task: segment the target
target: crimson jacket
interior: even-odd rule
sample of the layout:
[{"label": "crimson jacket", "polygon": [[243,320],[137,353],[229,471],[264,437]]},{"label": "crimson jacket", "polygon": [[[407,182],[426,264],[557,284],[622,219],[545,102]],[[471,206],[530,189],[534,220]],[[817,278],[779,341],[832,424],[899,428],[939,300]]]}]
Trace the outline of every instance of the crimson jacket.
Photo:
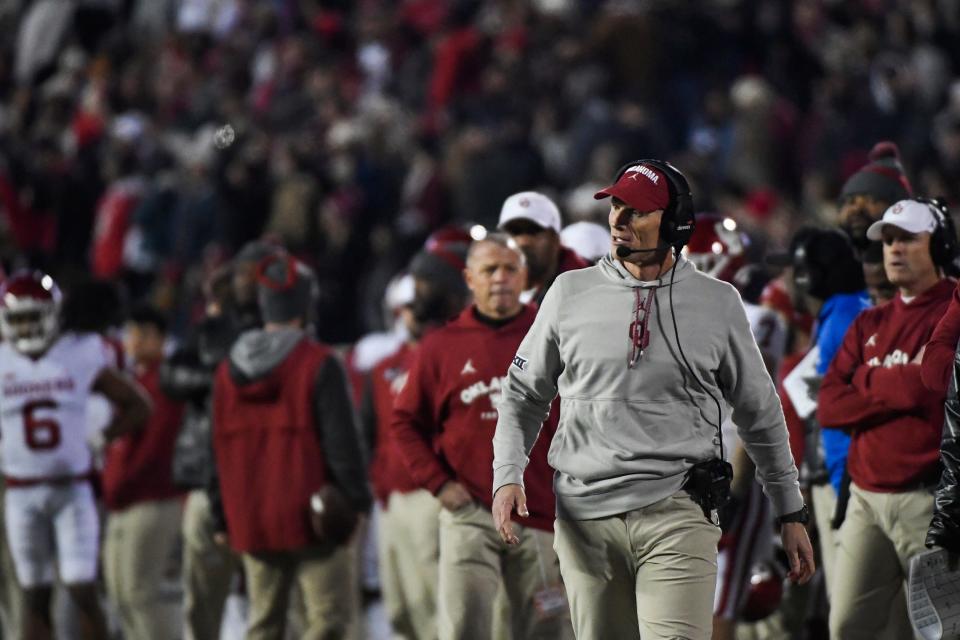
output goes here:
[{"label": "crimson jacket", "polygon": [[230,357],[217,367],[213,398],[213,440],[219,490],[231,545],[235,550],[248,553],[302,549],[315,542],[308,515],[310,495],[330,483],[337,486],[357,512],[363,512],[370,504],[361,442],[347,387],[346,374],[329,347],[312,340],[298,330],[286,329],[274,332],[256,330],[244,333],[231,349]]},{"label": "crimson jacket", "polygon": [[394,401],[406,381],[414,349],[410,344],[404,344],[397,352],[378,363],[371,372],[370,387],[373,409],[371,419],[375,422],[376,440],[370,466],[370,475],[375,495],[382,504],[386,504],[390,494],[394,492],[406,493],[420,488],[407,469],[395,440],[390,430]]},{"label": "crimson jacket", "polygon": [[560,250],[560,257],[558,265],[558,274],[573,270],[591,266],[591,264],[570,248],[561,245]]},{"label": "crimson jacket", "polygon": [[924,384],[931,390],[943,394],[947,392],[950,377],[953,373],[955,351],[960,339],[960,282],[958,282],[948,308],[937,324],[932,336],[925,349],[921,366],[921,373]]},{"label": "crimson jacket", "polygon": [[[490,326],[477,318],[474,306],[469,307],[450,323],[428,334],[414,353],[407,380],[394,405],[391,431],[409,472],[418,485],[436,495],[446,482],[455,480],[464,485],[474,499],[488,507],[492,507],[493,463],[492,441],[498,417],[496,407],[500,398],[502,383],[519,345],[536,316],[536,308],[528,304],[518,316],[499,327]],[[555,500],[552,487],[553,471],[547,462],[547,452],[557,426],[558,409],[555,401],[544,430],[532,451],[525,478],[525,486],[530,517],[520,523],[551,532],[555,515]]]},{"label": "crimson jacket", "polygon": [[553,279],[535,293],[532,302],[540,306],[547,291],[553,283],[557,276],[568,271],[585,268],[592,265],[573,250],[565,246],[561,245],[559,251],[558,265],[557,272]]},{"label": "crimson jacket", "polygon": [[900,492],[935,482],[938,472],[938,454],[944,415],[944,394],[927,390],[921,379],[921,367],[913,361],[929,339],[937,322],[946,311],[954,285],[953,281],[944,279],[909,303],[904,303],[899,293],[892,301],[862,312],[850,327],[821,385],[817,414],[819,423],[851,432],[852,438],[847,467],[852,480],[863,489],[879,492]]},{"label": "crimson jacket", "polygon": [[109,511],[120,510],[140,502],[169,499],[182,494],[174,485],[172,479],[172,461],[174,445],[183,415],[183,405],[171,399],[160,389],[158,364],[137,375],[136,380],[145,390],[151,398],[153,410],[144,430],[118,437],[106,448],[102,482],[104,502]]}]

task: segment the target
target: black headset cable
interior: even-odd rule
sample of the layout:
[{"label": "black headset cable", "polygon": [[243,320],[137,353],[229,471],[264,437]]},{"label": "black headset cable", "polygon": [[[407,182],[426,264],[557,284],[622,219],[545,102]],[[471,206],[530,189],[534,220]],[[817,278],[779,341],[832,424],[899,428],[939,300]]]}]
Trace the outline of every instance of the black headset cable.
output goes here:
[{"label": "black headset cable", "polygon": [[693,378],[704,391],[709,396],[713,399],[716,405],[718,413],[718,422],[715,426],[718,436],[720,451],[720,458],[724,460],[724,453],[722,431],[721,427],[722,417],[722,409],[718,399],[705,385],[696,374],[686,358],[679,335],[673,301],[673,295],[674,279],[680,253],[679,247],[674,247],[674,261],[671,271],[670,283],[668,295],[671,314],[677,347],[683,361],[687,369]]}]

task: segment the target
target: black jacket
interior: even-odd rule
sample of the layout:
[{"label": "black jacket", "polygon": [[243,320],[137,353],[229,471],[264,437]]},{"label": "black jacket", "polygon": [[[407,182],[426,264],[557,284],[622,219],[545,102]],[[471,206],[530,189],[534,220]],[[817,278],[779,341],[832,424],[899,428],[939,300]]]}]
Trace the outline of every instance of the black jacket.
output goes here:
[{"label": "black jacket", "polygon": [[209,486],[214,470],[212,443],[210,400],[215,369],[221,360],[225,358],[237,333],[235,322],[227,318],[208,318],[197,327],[195,334],[162,365],[160,372],[160,383],[164,392],[171,397],[186,402],[186,408],[182,425],[176,441],[173,459],[173,480],[175,485],[184,489],[204,489]]},{"label": "black jacket", "polygon": [[960,377],[960,348],[958,348],[954,360],[954,372],[948,387],[948,394],[945,403],[945,416],[940,453],[942,472],[941,478],[935,493],[934,513],[925,542],[927,547],[939,546],[954,552],[960,552],[960,476],[960,396],[958,396],[958,377]]}]

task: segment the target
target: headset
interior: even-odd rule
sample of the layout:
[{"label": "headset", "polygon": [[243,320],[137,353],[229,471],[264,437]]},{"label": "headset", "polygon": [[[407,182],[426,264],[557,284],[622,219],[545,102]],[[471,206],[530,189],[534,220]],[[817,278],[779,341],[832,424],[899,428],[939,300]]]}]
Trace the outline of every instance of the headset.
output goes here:
[{"label": "headset", "polygon": [[617,183],[627,171],[640,165],[650,166],[658,170],[666,176],[669,195],[669,203],[662,215],[659,230],[659,236],[665,244],[674,248],[675,252],[679,253],[680,249],[689,242],[695,227],[695,217],[692,193],[688,182],[683,173],[678,169],[668,162],[655,159],[641,159],[626,163],[617,171],[613,184]]},{"label": "headset", "polygon": [[796,233],[791,259],[794,269],[794,281],[798,288],[821,300],[825,300],[834,294],[861,291],[865,286],[863,279],[861,264],[856,258],[853,246],[845,233],[836,229],[824,229],[813,227],[805,227]]},{"label": "headset", "polygon": [[956,227],[945,202],[938,198],[928,198],[916,197],[912,200],[927,205],[933,215],[936,225],[930,240],[930,251],[932,260],[936,266],[946,271],[948,275],[957,275],[957,266],[954,262],[958,256],[958,243]]}]

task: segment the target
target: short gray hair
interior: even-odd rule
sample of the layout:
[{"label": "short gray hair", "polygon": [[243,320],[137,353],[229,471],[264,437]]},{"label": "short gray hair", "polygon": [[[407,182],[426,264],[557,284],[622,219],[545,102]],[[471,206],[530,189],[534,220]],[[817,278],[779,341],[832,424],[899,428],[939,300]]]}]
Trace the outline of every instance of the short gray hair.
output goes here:
[{"label": "short gray hair", "polygon": [[521,264],[526,265],[526,257],[513,237],[504,232],[498,231],[489,232],[484,238],[471,242],[466,258],[467,265],[469,265],[475,253],[479,247],[486,243],[491,243],[506,249],[514,251],[520,256]]}]

